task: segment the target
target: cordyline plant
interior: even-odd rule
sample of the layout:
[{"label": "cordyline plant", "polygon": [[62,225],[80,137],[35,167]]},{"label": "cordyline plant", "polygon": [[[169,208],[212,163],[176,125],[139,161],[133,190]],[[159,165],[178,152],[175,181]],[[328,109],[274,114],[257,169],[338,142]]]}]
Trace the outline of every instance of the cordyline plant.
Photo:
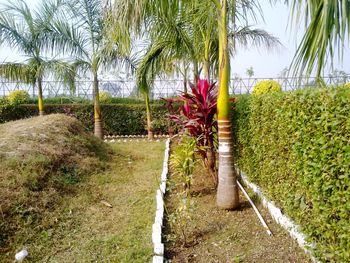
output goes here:
[{"label": "cordyline plant", "polygon": [[[218,90],[216,84],[211,84],[206,80],[199,80],[196,85],[190,84],[192,92],[190,93],[185,93],[174,99],[165,99],[167,108],[169,112],[169,118],[177,124],[188,134],[196,139],[196,151],[200,154],[205,165],[213,179],[216,187],[217,183],[216,162],[216,151],[217,139],[216,135],[217,127],[217,122],[215,118],[217,110],[217,102]],[[181,102],[184,104],[177,110],[173,107],[173,102]]]}]

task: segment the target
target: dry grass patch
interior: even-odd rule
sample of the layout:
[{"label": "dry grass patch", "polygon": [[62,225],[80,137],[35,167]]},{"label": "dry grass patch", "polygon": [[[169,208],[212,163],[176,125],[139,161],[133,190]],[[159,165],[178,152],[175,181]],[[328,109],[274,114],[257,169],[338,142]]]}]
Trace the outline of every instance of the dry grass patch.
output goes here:
[{"label": "dry grass patch", "polygon": [[[145,262],[152,257],[151,228],[154,219],[155,203],[155,192],[162,167],[164,143],[132,142],[132,143],[108,146],[99,140],[84,132],[77,120],[61,115],[53,115],[0,125],[1,164],[0,195],[0,262],[12,262],[16,252],[26,247],[30,253],[25,262]],[[105,202],[113,206],[108,207]]]}]

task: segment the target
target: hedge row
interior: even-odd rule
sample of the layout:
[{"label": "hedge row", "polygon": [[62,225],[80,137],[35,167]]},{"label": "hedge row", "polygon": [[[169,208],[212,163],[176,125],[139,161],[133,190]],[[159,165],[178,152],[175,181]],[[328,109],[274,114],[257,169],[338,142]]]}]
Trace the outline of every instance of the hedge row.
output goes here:
[{"label": "hedge row", "polygon": [[[146,134],[146,113],[145,106],[141,104],[131,105],[133,104],[108,104],[104,105],[101,105],[104,125],[105,134],[131,135],[142,134]],[[45,114],[58,113],[65,113],[74,116],[80,120],[86,128],[87,131],[93,131],[93,105],[89,104],[53,104],[49,105],[45,105]],[[25,118],[27,118],[38,115],[38,110],[36,105],[2,105],[0,108],[0,123]],[[155,133],[167,133],[168,129],[168,121],[166,115],[167,112],[164,106],[160,104],[152,104],[151,106],[153,121],[153,128]]]},{"label": "hedge row", "polygon": [[[56,97],[44,98],[44,104],[91,104],[94,102],[90,99],[87,99],[79,97],[67,96],[58,96]],[[143,104],[145,103],[143,99],[137,98],[130,98],[128,97],[124,98],[114,97],[110,97],[107,104]],[[37,98],[31,98],[28,100],[28,104],[37,104],[38,101]],[[152,100],[153,105],[154,104],[159,104],[161,105],[165,103],[161,100],[159,99],[157,100]]]},{"label": "hedge row", "polygon": [[310,89],[287,93],[278,93],[259,96],[244,96],[237,99],[233,120],[235,129],[235,138],[237,161],[240,167],[248,174],[251,179],[263,188],[268,196],[282,207],[284,212],[290,216],[299,224],[303,226],[303,230],[317,245],[315,253],[323,262],[350,262],[350,90],[345,88]]}]

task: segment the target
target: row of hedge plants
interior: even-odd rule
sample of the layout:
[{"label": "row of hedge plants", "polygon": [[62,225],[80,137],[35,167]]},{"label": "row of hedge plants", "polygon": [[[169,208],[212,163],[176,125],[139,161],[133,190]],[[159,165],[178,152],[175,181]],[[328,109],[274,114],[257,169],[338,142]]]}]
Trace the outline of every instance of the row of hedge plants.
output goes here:
[{"label": "row of hedge plants", "polygon": [[[55,96],[57,97],[52,97],[44,98],[44,104],[93,104],[93,100],[80,97],[70,96]],[[112,97],[107,95],[103,91],[103,94],[101,91],[101,95],[100,102],[102,104],[145,104],[144,100],[139,98],[127,97],[123,98],[117,97]],[[30,98],[27,103],[28,104],[37,104],[37,98]],[[152,103],[155,104],[162,104],[164,103],[160,100],[153,100]]]},{"label": "row of hedge plants", "polygon": [[[146,112],[144,104],[101,104],[105,134],[122,135],[134,135],[147,134],[146,125]],[[60,113],[64,113],[68,115],[73,116],[80,120],[83,124],[87,131],[93,131],[93,104],[45,104],[45,114]],[[5,103],[4,101],[0,101],[0,123],[36,116],[38,115],[37,105],[33,104],[16,105]],[[167,116],[167,111],[163,104],[152,104],[153,129],[155,134],[168,134],[169,122]]]},{"label": "row of hedge plants", "polygon": [[237,164],[248,174],[250,179],[262,187],[267,195],[279,205],[283,211],[302,227],[302,231],[308,235],[311,241],[316,243],[315,255],[323,262],[350,262],[350,91],[347,87],[321,89],[306,89],[293,92],[278,92],[254,96],[244,96],[238,97],[233,116]]}]

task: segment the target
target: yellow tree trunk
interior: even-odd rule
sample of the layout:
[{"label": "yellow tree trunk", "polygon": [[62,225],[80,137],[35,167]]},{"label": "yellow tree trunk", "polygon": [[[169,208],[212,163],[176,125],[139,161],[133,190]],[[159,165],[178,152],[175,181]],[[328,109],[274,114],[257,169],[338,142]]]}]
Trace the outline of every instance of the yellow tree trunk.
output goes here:
[{"label": "yellow tree trunk", "polygon": [[99,138],[102,139],[103,139],[103,131],[102,120],[102,116],[99,98],[99,91],[98,82],[97,73],[94,73],[93,86],[94,106],[94,135]]},{"label": "yellow tree trunk", "polygon": [[152,127],[151,114],[149,98],[149,94],[147,91],[145,94],[146,113],[147,117],[147,123],[148,139],[150,140],[154,139],[153,131]]},{"label": "yellow tree trunk", "polygon": [[38,85],[38,102],[39,116],[43,116],[44,114],[44,107],[43,100],[42,83],[42,79],[39,77],[37,81]]},{"label": "yellow tree trunk", "polygon": [[217,204],[219,208],[231,210],[236,209],[239,205],[239,198],[236,172],[234,168],[233,149],[231,130],[231,125],[229,117],[229,86],[230,64],[227,44],[228,46],[227,29],[227,0],[220,0],[219,21],[219,88],[218,105],[217,103],[218,115],[218,127],[219,149],[218,185],[217,192]]}]

